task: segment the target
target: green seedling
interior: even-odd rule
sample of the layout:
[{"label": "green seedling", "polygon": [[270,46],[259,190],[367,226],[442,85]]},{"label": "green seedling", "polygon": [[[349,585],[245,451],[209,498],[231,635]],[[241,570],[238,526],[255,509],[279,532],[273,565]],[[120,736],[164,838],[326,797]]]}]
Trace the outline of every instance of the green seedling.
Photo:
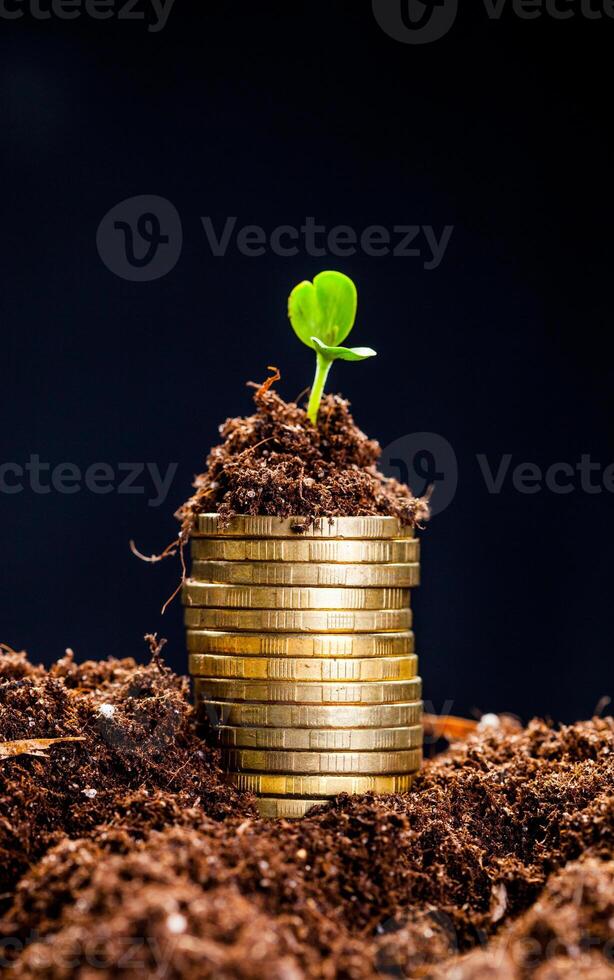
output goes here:
[{"label": "green seedling", "polygon": [[305,281],[296,286],[289,298],[289,316],[293,329],[301,341],[316,352],[316,371],[308,405],[308,417],[316,425],[321,400],[328,375],[333,362],[338,359],[349,361],[359,361],[377,355],[371,348],[349,348],[338,346],[348,335],[354,325],[357,309],[357,291],[353,281],[341,273],[333,271],[325,271],[316,276],[313,282]]}]

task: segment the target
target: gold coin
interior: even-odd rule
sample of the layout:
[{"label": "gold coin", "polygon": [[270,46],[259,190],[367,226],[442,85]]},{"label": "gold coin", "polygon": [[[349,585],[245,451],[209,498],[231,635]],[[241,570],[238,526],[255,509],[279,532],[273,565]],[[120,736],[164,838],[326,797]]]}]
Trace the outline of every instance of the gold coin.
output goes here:
[{"label": "gold coin", "polygon": [[397,518],[384,516],[317,518],[310,524],[309,518],[301,517],[280,518],[276,517],[239,515],[225,522],[221,521],[218,514],[199,514],[193,536],[212,536],[264,538],[276,537],[281,538],[332,538],[369,539],[414,538],[414,530],[412,526],[403,526]]},{"label": "gold coin", "polygon": [[217,560],[258,562],[347,563],[418,563],[420,552],[420,543],[418,539],[362,540],[324,540],[312,539],[291,540],[283,539],[197,538],[192,540],[191,551],[193,560]]},{"label": "gold coin", "polygon": [[421,724],[415,724],[411,726],[383,729],[342,729],[254,728],[220,726],[215,730],[220,745],[235,748],[346,752],[359,751],[376,751],[407,750],[421,747],[423,742],[423,728]]},{"label": "gold coin", "polygon": [[307,682],[301,683],[251,680],[247,681],[212,678],[194,678],[196,699],[239,701],[272,702],[320,705],[341,705],[345,704],[364,705],[393,703],[413,701],[421,696],[421,678],[404,681],[373,682],[360,684]]},{"label": "gold coin", "polygon": [[392,728],[418,725],[422,722],[423,704],[421,700],[421,684],[418,680],[416,684],[416,700],[408,703],[363,706],[351,705],[293,705],[223,701],[205,698],[197,701],[197,710],[202,721],[206,719],[211,727],[228,726],[279,729],[291,728],[328,729],[369,729]]},{"label": "gold coin", "polygon": [[184,612],[184,622],[188,628],[211,629],[223,631],[335,633],[372,632],[398,632],[410,629],[412,624],[412,613],[410,609],[385,610],[284,610],[270,609],[258,610],[187,607]]},{"label": "gold coin", "polygon": [[401,656],[415,652],[415,638],[412,632],[387,633],[334,634],[318,634],[225,632],[210,630],[187,630],[187,648],[190,653],[213,654],[225,654],[239,656],[341,658],[372,658]]},{"label": "gold coin", "polygon": [[407,751],[375,752],[318,752],[239,749],[225,749],[222,757],[224,767],[236,772],[251,771],[270,773],[277,773],[315,775],[381,775],[406,773],[419,771],[422,761],[422,750],[416,749]]},{"label": "gold coin", "polygon": [[189,671],[192,676],[265,680],[359,682],[401,680],[411,679],[417,675],[418,659],[415,655],[393,658],[377,658],[337,660],[329,658],[322,659],[310,658],[305,659],[280,657],[270,658],[248,657],[231,657],[220,655],[194,654],[189,657]]},{"label": "gold coin", "polygon": [[412,773],[418,771],[422,763],[422,750],[419,748],[405,751],[337,752],[284,751],[241,749],[225,749],[222,757],[225,768],[234,772],[253,771],[268,773],[278,773],[306,775],[382,775]]},{"label": "gold coin", "polygon": [[260,813],[261,817],[268,819],[299,819],[305,816],[313,807],[328,803],[329,801],[325,799],[316,800],[284,798],[261,797],[256,799],[256,806]]},{"label": "gold coin", "polygon": [[410,604],[410,593],[408,589],[388,588],[332,588],[247,586],[203,583],[188,578],[183,590],[183,600],[186,606],[244,609],[313,610],[383,610],[408,608]]},{"label": "gold coin", "polygon": [[415,777],[414,774],[378,775],[357,776],[353,775],[336,775],[310,776],[282,774],[278,775],[262,773],[237,773],[229,772],[226,776],[226,780],[241,790],[258,794],[280,796],[285,794],[293,796],[316,797],[335,796],[342,793],[355,794],[362,794],[370,792],[381,794],[403,793],[409,790]]},{"label": "gold coin", "polygon": [[195,560],[192,564],[192,579],[201,582],[238,585],[291,586],[309,586],[355,588],[412,588],[420,584],[420,563],[374,564],[355,564],[292,562],[204,561]]}]

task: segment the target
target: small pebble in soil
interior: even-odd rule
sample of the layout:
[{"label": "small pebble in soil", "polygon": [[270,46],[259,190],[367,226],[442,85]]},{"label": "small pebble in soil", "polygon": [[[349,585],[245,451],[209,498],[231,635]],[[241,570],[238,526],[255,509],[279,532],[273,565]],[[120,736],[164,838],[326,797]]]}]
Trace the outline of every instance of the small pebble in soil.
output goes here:
[{"label": "small pebble in soil", "polygon": [[114,705],[107,703],[103,703],[98,707],[98,712],[102,717],[107,718],[111,718],[115,715],[116,709]]}]

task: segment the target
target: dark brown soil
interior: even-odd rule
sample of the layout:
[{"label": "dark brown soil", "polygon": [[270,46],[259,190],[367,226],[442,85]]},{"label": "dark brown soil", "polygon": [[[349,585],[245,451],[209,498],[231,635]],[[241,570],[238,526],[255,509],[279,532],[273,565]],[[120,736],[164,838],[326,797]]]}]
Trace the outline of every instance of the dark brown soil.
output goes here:
[{"label": "dark brown soil", "polygon": [[187,537],[196,513],[217,512],[229,518],[235,514],[314,517],[384,515],[397,517],[405,524],[420,522],[429,516],[426,500],[416,499],[409,488],[379,472],[376,466],[381,453],[379,443],[368,438],[355,424],[349,410],[349,403],[339,396],[329,395],[323,399],[317,428],[311,424],[305,411],[294,403],[285,403],[275,392],[261,388],[255,394],[256,413],[250,417],[228,419],[219,429],[224,442],[211,450],[206,462],[206,471],[195,479],[196,494],[177,512]]},{"label": "dark brown soil", "polygon": [[[47,672],[15,654],[0,655],[0,835],[1,955],[15,977],[149,977],[282,980],[432,976],[448,980],[614,978],[614,721],[598,719],[554,730],[538,720],[524,730],[484,728],[427,765],[413,793],[404,796],[344,798],[297,823],[258,820],[251,799],[224,786],[214,753],[197,739],[185,681],[170,674],[157,652],[146,667],[127,660],[77,665],[69,655]],[[85,736],[85,740],[39,748],[45,755],[9,754],[8,741]]]}]

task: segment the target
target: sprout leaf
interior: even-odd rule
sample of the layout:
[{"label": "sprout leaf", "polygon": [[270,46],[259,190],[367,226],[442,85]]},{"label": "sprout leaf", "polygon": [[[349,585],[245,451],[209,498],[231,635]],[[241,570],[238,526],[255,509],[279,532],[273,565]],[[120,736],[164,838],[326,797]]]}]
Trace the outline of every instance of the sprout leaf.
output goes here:
[{"label": "sprout leaf", "polygon": [[341,273],[334,271],[325,271],[316,276],[313,282],[303,281],[291,292],[288,306],[289,316],[293,329],[301,341],[316,352],[316,372],[308,407],[309,419],[316,424],[321,399],[328,374],[334,360],[359,361],[374,356],[376,352],[369,348],[347,348],[338,346],[349,334],[354,324],[357,310],[357,291],[353,281]]}]

